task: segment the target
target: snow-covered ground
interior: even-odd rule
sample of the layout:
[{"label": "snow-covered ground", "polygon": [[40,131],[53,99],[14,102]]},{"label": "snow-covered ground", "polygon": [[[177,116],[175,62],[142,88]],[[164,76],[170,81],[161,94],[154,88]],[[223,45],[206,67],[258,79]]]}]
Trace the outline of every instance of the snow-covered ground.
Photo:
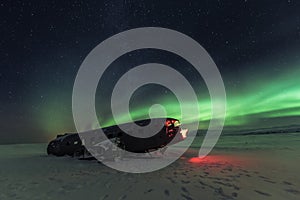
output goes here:
[{"label": "snow-covered ground", "polygon": [[196,158],[198,149],[201,144],[199,136],[189,150],[173,164],[161,170],[144,174],[132,174],[115,171],[95,161],[88,161],[78,160],[68,157],[55,157],[46,155],[46,144],[34,144],[0,145],[0,200],[13,199],[31,200],[38,199],[52,199],[57,200],[62,199],[66,200],[73,199],[87,200],[98,199],[144,199],[203,199],[207,200],[216,199],[300,199],[300,177],[299,173],[300,159],[300,134],[292,134],[255,135],[239,136],[226,136],[221,138],[212,153],[202,160]]}]

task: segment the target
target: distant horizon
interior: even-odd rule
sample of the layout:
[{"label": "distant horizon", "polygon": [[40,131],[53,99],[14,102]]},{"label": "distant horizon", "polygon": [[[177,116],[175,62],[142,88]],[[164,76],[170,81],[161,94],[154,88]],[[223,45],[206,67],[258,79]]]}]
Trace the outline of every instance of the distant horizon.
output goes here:
[{"label": "distant horizon", "polygon": [[[229,130],[223,129],[221,136],[229,136],[254,135],[259,135],[264,134],[262,135],[272,134],[276,134],[295,133],[299,133],[300,135],[300,125],[292,125],[290,126],[279,126],[268,128],[248,129],[233,130]],[[76,131],[65,131],[67,132],[62,132],[54,133],[52,136],[54,137],[44,138],[43,137],[35,138],[30,140],[27,138],[15,138],[20,142],[16,142],[9,141],[11,142],[6,142],[2,140],[0,143],[0,145],[21,144],[34,144],[47,143],[56,138],[57,135],[68,133],[68,134],[77,133]],[[198,129],[197,134],[198,136],[206,133],[207,129]]]}]

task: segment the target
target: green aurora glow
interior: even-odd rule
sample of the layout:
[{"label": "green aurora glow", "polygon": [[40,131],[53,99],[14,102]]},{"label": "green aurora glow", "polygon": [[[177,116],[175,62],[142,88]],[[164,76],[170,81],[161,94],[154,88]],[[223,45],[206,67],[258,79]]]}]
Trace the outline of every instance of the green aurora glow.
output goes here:
[{"label": "green aurora glow", "polygon": [[[227,108],[225,126],[224,128],[235,127],[242,129],[246,127],[256,128],[264,128],[266,125],[259,120],[264,119],[269,119],[282,118],[285,125],[291,125],[295,122],[289,120],[292,117],[300,117],[300,88],[299,79],[300,69],[294,67],[294,70],[280,76],[270,76],[266,78],[257,78],[254,83],[248,83],[249,87],[246,87],[247,79],[241,86],[235,94],[227,87]],[[53,134],[61,132],[76,131],[72,121],[72,112],[70,107],[66,108],[71,102],[61,102],[57,99],[48,102],[44,108],[42,114],[38,116],[38,121],[47,134]],[[199,99],[200,115],[187,120],[189,121],[200,121],[200,128],[203,129],[207,128],[208,123],[211,118],[211,105],[209,97]],[[178,101],[174,98],[157,99],[168,113],[168,116],[180,119],[180,107]],[[130,108],[132,118],[135,120],[148,118],[148,114],[150,105],[139,104]],[[116,125],[113,118],[102,115],[98,112],[99,121],[102,127]],[[129,120],[122,113],[116,117],[121,121],[125,123]],[[185,106],[196,106],[189,102],[185,102]],[[252,127],[252,121],[259,121]],[[96,126],[92,125],[91,129]],[[225,85],[226,88],[226,80]]]},{"label": "green aurora glow", "polygon": [[[280,77],[267,78],[265,81],[261,80],[256,82],[247,92],[243,92],[239,95],[232,96],[227,93],[227,107],[225,127],[228,126],[241,126],[245,125],[255,117],[264,118],[287,117],[300,116],[300,86],[298,77],[300,73],[300,69],[296,69],[292,73],[290,72]],[[211,103],[209,99],[199,100],[200,115],[190,119],[187,121],[193,121],[208,122],[211,118]],[[171,99],[166,99],[161,101],[168,114],[168,116],[180,119],[180,107],[178,101]],[[131,115],[134,120],[146,118],[148,117],[148,107],[142,107],[138,108],[136,107],[131,109]],[[115,125],[114,120],[103,121],[103,126]],[[123,115],[118,116],[120,121],[127,122],[128,120]],[[195,106],[188,102],[185,102],[186,106]]]}]

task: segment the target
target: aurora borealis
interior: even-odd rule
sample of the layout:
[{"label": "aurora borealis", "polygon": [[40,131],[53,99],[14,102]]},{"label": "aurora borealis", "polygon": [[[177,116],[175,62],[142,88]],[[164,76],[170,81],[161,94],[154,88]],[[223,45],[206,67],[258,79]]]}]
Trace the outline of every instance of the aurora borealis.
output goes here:
[{"label": "aurora borealis", "polygon": [[[283,74],[266,79],[256,79],[256,83],[245,91],[241,91],[241,94],[230,94],[230,88],[227,92],[227,105],[226,120],[224,129],[242,129],[240,130],[249,129],[270,128],[280,126],[297,125],[298,123],[300,112],[300,87],[298,77],[300,70],[295,64],[294,66],[289,68],[289,70],[293,69],[293,73],[288,72]],[[180,119],[180,109],[179,104],[175,97],[171,95],[163,95],[162,99],[159,95],[149,101],[145,100],[141,103],[144,94],[154,90],[148,88],[149,91],[145,90],[135,97],[137,100],[133,98],[133,102],[138,102],[131,107],[131,117],[136,120],[147,118],[150,106],[156,102],[164,106],[168,114],[168,116]],[[71,123],[71,120],[66,116],[64,108],[56,109],[61,104],[56,101],[56,105],[53,103],[53,108],[49,107],[45,109],[45,114],[42,118],[49,118],[49,124],[43,124],[50,129],[56,129],[58,124],[62,130],[68,130],[65,125]],[[209,96],[205,98],[199,97],[199,103],[200,111],[199,118],[195,118],[189,119],[191,122],[200,121],[200,128],[205,129],[211,117],[211,106]],[[102,126],[108,126],[115,125],[114,119],[109,114],[102,118],[99,111],[99,121]],[[125,123],[128,122],[120,112],[119,119]],[[190,106],[194,106],[188,102],[184,102]],[[57,116],[57,118],[52,118],[52,116]],[[67,113],[71,113],[70,109]],[[272,123],[272,121],[276,121],[276,123]]]},{"label": "aurora borealis", "polygon": [[[75,131],[72,115],[72,90],[77,71],[86,56],[94,47],[107,38],[119,32],[133,28],[146,26],[163,27],[179,31],[191,37],[204,47],[217,65],[224,81],[227,95],[227,110],[224,131],[248,130],[277,127],[299,126],[300,116],[300,17],[299,13],[300,3],[296,1],[288,1],[232,2],[213,1],[207,2],[187,1],[130,1],[121,2],[109,1],[93,2],[72,2],[49,1],[49,4],[15,1],[0,4],[1,14],[0,24],[4,37],[0,40],[1,89],[0,122],[2,130],[0,136],[1,143],[44,142],[52,138],[59,133]],[[117,59],[111,66],[99,83],[96,98],[96,111],[101,125],[105,126],[114,125],[110,109],[110,96],[113,88],[119,77],[133,67],[146,63],[161,63],[172,67],[180,72],[189,80],[195,91],[199,100],[200,114],[189,121],[200,121],[200,128],[205,129],[211,117],[211,106],[207,89],[200,75],[196,74],[191,65],[181,58],[166,52],[148,49],[129,53]],[[180,118],[178,102],[172,92],[165,88],[157,86],[145,86],[136,91],[130,105],[131,114],[134,119],[147,118],[150,106],[157,103],[163,105],[170,117]],[[125,122],[124,113],[117,116]],[[188,102],[183,102],[188,106],[196,106]]]},{"label": "aurora borealis", "polygon": [[[241,127],[248,124],[258,119],[271,118],[282,118],[283,121],[285,117],[289,120],[283,122],[281,125],[297,124],[297,121],[290,121],[289,117],[296,117],[300,116],[300,86],[298,78],[300,72],[300,68],[295,65],[295,67],[290,67],[295,71],[284,74],[280,77],[269,78],[264,80],[256,80],[255,86],[252,86],[245,94],[241,95],[232,96],[228,93],[227,102],[226,122],[224,126],[236,126]],[[211,105],[209,99],[200,99],[199,102],[200,111],[199,118],[189,119],[192,121],[208,122],[211,118]],[[171,99],[157,99],[165,108],[171,117],[179,118],[180,109],[178,101]],[[133,108],[131,114],[133,119],[140,119],[147,118],[149,106],[139,108]],[[113,120],[104,121],[104,126],[114,125]],[[266,127],[262,124],[256,128]],[[122,119],[122,113],[119,117]]]}]

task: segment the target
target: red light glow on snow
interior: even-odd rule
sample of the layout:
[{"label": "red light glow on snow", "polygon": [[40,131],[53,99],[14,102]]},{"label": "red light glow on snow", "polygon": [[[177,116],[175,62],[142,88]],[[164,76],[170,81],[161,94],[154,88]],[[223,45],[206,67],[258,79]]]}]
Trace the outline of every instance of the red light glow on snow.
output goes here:
[{"label": "red light glow on snow", "polygon": [[195,157],[189,158],[188,162],[190,163],[197,164],[225,164],[223,165],[229,164],[240,165],[244,165],[246,164],[245,159],[242,158],[238,156],[228,155],[208,155],[204,157]]}]

